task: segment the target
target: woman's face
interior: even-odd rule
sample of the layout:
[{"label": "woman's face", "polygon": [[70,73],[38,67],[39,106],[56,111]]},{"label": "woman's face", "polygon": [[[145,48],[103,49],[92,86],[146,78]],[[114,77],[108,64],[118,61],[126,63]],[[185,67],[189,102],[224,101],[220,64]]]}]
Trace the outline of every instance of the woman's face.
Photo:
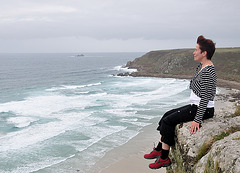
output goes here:
[{"label": "woman's face", "polygon": [[197,61],[201,62],[204,57],[204,52],[201,52],[201,49],[200,49],[198,44],[197,43],[195,51],[193,53],[195,62],[196,61]]}]

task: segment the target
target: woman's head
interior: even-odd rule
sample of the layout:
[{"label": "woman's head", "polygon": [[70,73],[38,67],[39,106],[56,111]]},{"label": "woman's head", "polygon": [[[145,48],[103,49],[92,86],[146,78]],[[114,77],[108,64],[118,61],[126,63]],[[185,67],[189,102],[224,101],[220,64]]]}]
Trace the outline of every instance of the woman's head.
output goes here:
[{"label": "woman's head", "polygon": [[197,44],[198,44],[201,51],[202,52],[206,51],[207,53],[207,59],[211,60],[212,57],[215,51],[215,44],[212,40],[208,39],[207,40],[204,36],[200,35],[197,40]]}]

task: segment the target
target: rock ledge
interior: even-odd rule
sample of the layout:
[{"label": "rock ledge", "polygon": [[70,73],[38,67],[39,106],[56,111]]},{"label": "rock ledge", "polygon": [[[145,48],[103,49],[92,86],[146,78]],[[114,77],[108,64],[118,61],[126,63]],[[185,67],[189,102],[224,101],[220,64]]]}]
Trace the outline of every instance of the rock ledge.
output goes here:
[{"label": "rock ledge", "polygon": [[[216,104],[215,114],[214,118],[204,121],[200,130],[200,131],[195,134],[191,135],[189,129],[191,122],[185,123],[177,126],[176,131],[176,146],[171,148],[171,158],[173,162],[171,166],[167,168],[167,173],[190,173],[194,172],[199,173],[219,172],[234,173],[240,173],[240,116],[236,116],[234,115],[236,107],[236,104],[239,104],[239,98],[237,99],[232,96],[238,96],[239,90],[226,91],[227,92],[233,93],[231,95],[227,94],[219,94],[217,98],[221,98],[216,101],[219,107],[219,109]],[[229,100],[234,100],[234,102],[230,102]],[[200,154],[200,152],[205,152],[204,154]]]}]

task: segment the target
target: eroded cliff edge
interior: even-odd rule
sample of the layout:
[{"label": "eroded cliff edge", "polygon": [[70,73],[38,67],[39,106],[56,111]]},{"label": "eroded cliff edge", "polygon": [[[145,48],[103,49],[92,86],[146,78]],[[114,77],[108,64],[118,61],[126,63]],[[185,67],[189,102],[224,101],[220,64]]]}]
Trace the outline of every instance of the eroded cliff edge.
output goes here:
[{"label": "eroded cliff edge", "polygon": [[[130,68],[137,69],[137,72],[129,73],[125,73],[117,74],[120,76],[127,76],[129,75],[135,77],[140,77],[138,76],[147,77],[159,77],[182,78],[187,79],[191,78],[194,73],[198,63],[193,60],[193,53],[194,49],[175,49],[173,50],[166,50],[152,51],[147,53],[141,57],[137,58],[133,61],[127,62],[126,67]],[[218,86],[222,87],[235,88],[240,89],[240,48],[217,48],[212,60],[216,69],[218,78]]]}]

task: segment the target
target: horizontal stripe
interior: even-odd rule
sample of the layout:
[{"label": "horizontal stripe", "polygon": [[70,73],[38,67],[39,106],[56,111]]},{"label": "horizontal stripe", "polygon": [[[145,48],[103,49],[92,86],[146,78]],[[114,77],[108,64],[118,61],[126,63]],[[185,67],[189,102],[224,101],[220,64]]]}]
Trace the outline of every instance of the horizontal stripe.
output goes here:
[{"label": "horizontal stripe", "polygon": [[202,123],[203,116],[205,112],[209,101],[213,101],[216,94],[216,88],[217,78],[214,66],[212,65],[204,67],[200,72],[202,65],[201,63],[197,68],[195,74],[190,82],[190,88],[197,96],[201,98],[198,108],[197,113],[194,120],[195,121],[199,123]]}]

